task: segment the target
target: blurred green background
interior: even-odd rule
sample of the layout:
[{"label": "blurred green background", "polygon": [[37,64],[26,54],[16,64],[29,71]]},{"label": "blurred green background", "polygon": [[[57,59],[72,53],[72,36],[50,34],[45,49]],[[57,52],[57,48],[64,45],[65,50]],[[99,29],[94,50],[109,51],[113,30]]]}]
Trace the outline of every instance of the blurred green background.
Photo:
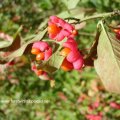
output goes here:
[{"label": "blurred green background", "polygon": [[[7,70],[7,76],[0,74],[0,100],[11,100],[9,99],[18,100],[23,100],[27,99],[36,100],[48,100],[48,103],[20,103],[0,102],[0,120],[61,120],[86,120],[87,118],[86,116],[90,114],[101,115],[103,120],[120,120],[120,108],[111,107],[110,103],[113,102],[119,106],[120,100],[120,95],[110,93],[105,90],[99,78],[96,73],[94,68],[87,67],[81,71],[77,71],[65,72],[61,70],[57,71],[54,75],[55,85],[52,89],[50,86],[50,82],[41,80],[31,71],[29,64],[24,65],[25,61],[23,57],[22,60],[23,64],[15,65]],[[37,29],[40,23],[50,16],[62,13],[65,11],[69,12],[71,8],[72,9],[81,8],[86,11],[86,15],[91,15],[94,13],[112,12],[110,11],[116,10],[120,8],[120,0],[0,0],[0,31],[4,32],[12,36],[16,31],[20,25],[23,25],[23,29],[22,33],[21,33],[23,37],[27,35],[28,36],[34,33]],[[79,36],[77,39],[80,49],[85,53],[84,49],[88,49],[92,43],[94,39],[94,35],[96,31],[97,20],[94,20],[87,23],[83,29],[79,31]],[[95,108],[95,102],[98,105]]]}]

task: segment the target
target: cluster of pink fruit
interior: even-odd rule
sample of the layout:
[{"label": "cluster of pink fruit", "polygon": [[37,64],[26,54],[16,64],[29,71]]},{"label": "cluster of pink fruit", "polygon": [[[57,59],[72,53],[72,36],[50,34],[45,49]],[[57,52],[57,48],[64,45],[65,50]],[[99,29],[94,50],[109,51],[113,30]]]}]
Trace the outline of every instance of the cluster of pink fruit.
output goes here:
[{"label": "cluster of pink fruit", "polygon": [[[60,50],[60,55],[64,56],[65,58],[62,63],[61,68],[62,69],[65,71],[69,71],[74,69],[79,70],[83,67],[84,62],[83,57],[80,52],[78,48],[77,42],[76,42],[74,38],[77,34],[77,31],[76,31],[74,26],[68,23],[64,20],[56,16],[51,16],[48,22],[48,30],[49,38],[56,41],[56,42],[60,42],[66,38],[68,39],[62,44],[62,50]],[[36,55],[36,60],[39,61],[46,61],[51,57],[53,52],[52,50],[52,46],[50,46],[47,42],[41,41],[40,41],[33,43],[33,44],[31,52],[32,54]],[[38,74],[36,75],[42,75],[44,73],[42,69],[37,70],[37,68],[33,70]]]}]

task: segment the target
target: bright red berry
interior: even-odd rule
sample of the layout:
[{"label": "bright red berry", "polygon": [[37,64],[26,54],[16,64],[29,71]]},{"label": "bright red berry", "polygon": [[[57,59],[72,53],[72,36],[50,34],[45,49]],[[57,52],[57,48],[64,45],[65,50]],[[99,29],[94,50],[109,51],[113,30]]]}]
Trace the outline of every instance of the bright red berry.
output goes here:
[{"label": "bright red berry", "polygon": [[9,64],[7,65],[11,66],[15,64],[15,63],[16,62],[12,61],[7,63]]},{"label": "bright red berry", "polygon": [[120,29],[116,29],[112,30],[116,33],[116,37],[119,41],[120,39]]},{"label": "bright red berry", "polygon": [[40,53],[40,50],[36,48],[32,48],[31,53],[36,55]]},{"label": "bright red berry", "polygon": [[66,47],[67,48],[63,48],[60,53],[60,55],[67,57],[66,56],[72,51],[70,49]]},{"label": "bright red berry", "polygon": [[67,62],[67,59],[64,59],[63,64],[62,62],[61,69],[63,69],[65,71],[69,71],[73,69],[73,67],[72,62],[71,64],[68,60]]},{"label": "bright red berry", "polygon": [[37,61],[45,59],[44,58],[44,53],[43,52],[39,52],[41,53],[37,54],[36,59]]},{"label": "bright red berry", "polygon": [[43,72],[40,68],[40,70],[36,70],[35,74],[36,72],[36,76],[37,74],[39,76],[43,74]]},{"label": "bright red berry", "polygon": [[[72,30],[75,30],[73,29],[75,29],[73,25],[71,24],[70,24],[64,20],[56,16],[51,16],[48,22],[48,30],[49,38],[54,40],[61,41],[66,37],[71,37],[69,38],[73,37],[72,38],[76,35],[73,35],[77,33],[76,32]],[[72,34],[72,31],[74,32]]]},{"label": "bright red berry", "polygon": [[78,35],[77,29],[76,31],[75,28],[72,32],[72,33],[74,36]]},{"label": "bright red berry", "polygon": [[117,33],[116,36],[117,39],[120,40],[120,33]]},{"label": "bright red berry", "polygon": [[56,25],[54,24],[50,25],[48,27],[48,33],[50,34],[54,34],[55,35],[59,33],[61,29]]},{"label": "bright red berry", "polygon": [[36,54],[36,60],[48,60],[49,58],[52,54],[52,48],[47,42],[41,41],[37,41],[39,42],[35,42],[32,47],[32,53]]},{"label": "bright red berry", "polygon": [[120,31],[120,29],[113,29],[114,32],[117,33]]}]

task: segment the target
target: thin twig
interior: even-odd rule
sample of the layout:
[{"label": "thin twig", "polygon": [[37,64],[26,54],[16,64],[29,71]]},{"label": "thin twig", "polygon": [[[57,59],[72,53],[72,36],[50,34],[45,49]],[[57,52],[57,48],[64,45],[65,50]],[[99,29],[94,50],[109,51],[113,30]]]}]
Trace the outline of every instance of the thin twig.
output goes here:
[{"label": "thin twig", "polygon": [[[107,13],[100,14],[91,16],[90,17],[86,17],[80,20],[81,19],[78,19],[76,20],[76,17],[74,20],[75,20],[77,21],[73,22],[70,24],[79,24],[85,21],[90,20],[96,19],[99,18],[104,18],[113,16],[118,15],[120,15],[120,10],[116,10],[118,11],[115,11]],[[70,18],[69,17],[69,19],[70,19]],[[72,19],[73,20],[73,17]]]},{"label": "thin twig", "polygon": [[80,32],[79,35],[86,36],[96,37],[95,36],[95,34],[88,33],[84,32]]}]

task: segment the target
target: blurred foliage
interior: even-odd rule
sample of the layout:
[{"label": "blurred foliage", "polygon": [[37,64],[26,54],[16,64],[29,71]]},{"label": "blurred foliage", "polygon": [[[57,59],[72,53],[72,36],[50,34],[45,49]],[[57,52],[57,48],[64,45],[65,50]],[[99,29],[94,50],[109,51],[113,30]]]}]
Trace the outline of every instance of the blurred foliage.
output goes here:
[{"label": "blurred foliage", "polygon": [[[7,72],[7,76],[0,74],[0,100],[5,100],[16,99],[21,100],[25,99],[38,100],[49,100],[49,103],[38,103],[40,104],[35,103],[29,104],[31,103],[17,103],[19,104],[12,103],[8,103],[10,102],[4,103],[0,102],[0,120],[33,120],[86,120],[86,114],[96,114],[101,112],[104,120],[116,120],[120,119],[120,110],[116,109],[110,107],[110,102],[115,102],[120,103],[120,96],[118,95],[106,92],[101,84],[101,82],[96,74],[94,68],[86,68],[81,71],[64,72],[60,70],[54,74],[55,82],[55,87],[51,89],[49,81],[43,81],[38,78],[33,72],[31,72],[29,64],[22,66],[15,65],[14,67],[10,67]],[[0,0],[0,31],[13,35],[19,27],[20,25],[24,25],[23,26],[22,36],[29,35],[34,32],[35,32],[40,23],[42,22],[51,15],[59,14],[64,11],[69,11],[70,7],[71,8],[79,7],[92,10],[92,11],[87,13],[87,15],[91,15],[95,12],[99,13],[112,11],[120,8],[120,1],[118,0],[75,0],[76,2],[75,6],[71,4],[71,0],[66,4],[66,0],[13,0],[15,1],[9,0]],[[79,47],[82,49],[83,53],[87,51],[83,49],[89,49],[93,41],[96,27],[97,20],[94,21],[91,21],[86,24],[85,28],[80,31],[79,32],[80,37],[76,39],[78,39]],[[90,106],[94,104],[96,101],[99,102],[99,106],[91,111]]]}]

